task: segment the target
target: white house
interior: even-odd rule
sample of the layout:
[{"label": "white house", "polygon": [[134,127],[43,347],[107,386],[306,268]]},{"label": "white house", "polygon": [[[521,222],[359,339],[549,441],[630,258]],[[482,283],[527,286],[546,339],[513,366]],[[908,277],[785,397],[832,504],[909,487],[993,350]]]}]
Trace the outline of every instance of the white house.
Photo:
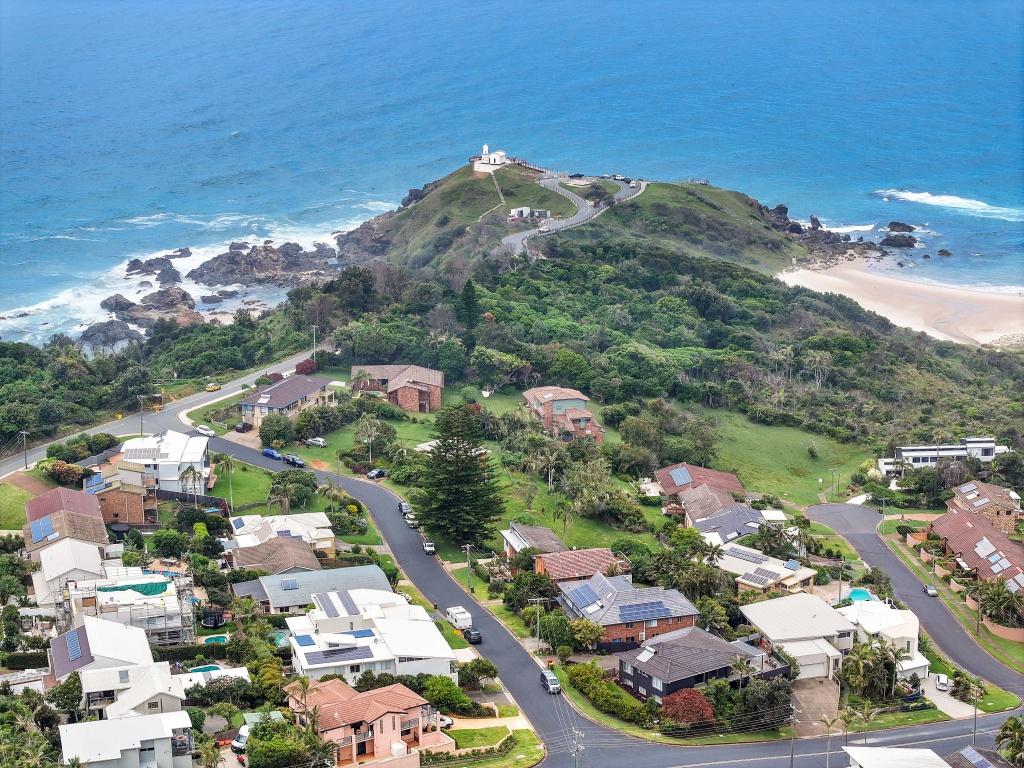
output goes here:
[{"label": "white house", "polygon": [[[207,437],[185,434],[171,430],[128,440],[122,446],[122,458],[118,466],[118,471],[124,482],[144,487],[152,485],[161,490],[186,493],[204,493],[210,485],[211,477]],[[190,466],[198,473],[198,477],[183,480],[182,476]]]},{"label": "white house", "polygon": [[52,639],[48,651],[49,667],[59,683],[73,672],[77,671],[153,663],[152,653],[144,630],[86,615],[81,625]]},{"label": "white house", "polygon": [[754,591],[764,593],[778,591],[794,593],[802,591],[813,592],[816,570],[802,565],[798,560],[790,560],[786,561],[766,555],[757,550],[731,542],[722,545],[722,555],[714,564],[720,569],[735,575],[739,592]]},{"label": "white house", "polygon": [[844,746],[843,749],[849,757],[851,768],[949,768],[949,764],[933,751],[929,749],[882,747],[858,747]]},{"label": "white house", "polygon": [[194,744],[188,712],[183,711],[142,715],[131,718],[130,724],[121,719],[92,721],[60,726],[59,731],[62,750],[62,763],[66,764],[72,759],[78,759],[83,766],[94,766],[98,768],[191,768]]},{"label": "white house", "polygon": [[88,715],[97,715],[99,719],[113,719],[158,713],[181,711],[185,697],[185,689],[179,677],[171,675],[169,662],[165,662],[88,670],[80,672],[84,706]]},{"label": "white house", "polygon": [[516,219],[529,218],[532,214],[532,209],[529,207],[519,207],[511,209],[508,215],[509,219]]},{"label": "white house", "polygon": [[795,659],[800,667],[799,678],[832,678],[839,668],[844,654],[853,647],[854,625],[822,599],[810,593],[799,592],[794,594],[739,607],[744,616],[762,635],[762,642],[772,649],[780,648]]},{"label": "white house", "polygon": [[304,616],[287,619],[294,671],[317,680],[328,673],[341,675],[352,685],[364,671],[377,673],[443,675],[458,680],[451,668],[455,655],[425,609],[408,603],[403,596],[389,591],[370,589],[351,590],[312,594],[312,600],[315,607]]},{"label": "white house", "polygon": [[499,150],[491,152],[488,145],[484,144],[480,155],[472,159],[473,163],[474,171],[481,172],[492,173],[498,168],[511,162],[504,150]]},{"label": "white house", "polygon": [[909,654],[909,658],[899,663],[899,677],[908,677],[912,674],[917,674],[919,678],[927,678],[930,662],[918,651],[919,620],[912,611],[898,609],[886,602],[875,600],[854,601],[851,605],[836,610],[857,628],[857,640],[865,643],[873,636],[877,636],[889,645],[903,650]]},{"label": "white house", "polygon": [[1009,451],[1009,446],[997,445],[995,437],[987,436],[985,437],[970,437],[962,439],[959,444],[923,445],[900,446],[895,449],[895,457],[878,459],[877,466],[882,473],[893,473],[902,464],[911,468],[917,468],[923,466],[933,466],[943,459],[955,460],[971,457],[985,463],[993,461],[995,457]]},{"label": "white house", "polygon": [[334,552],[335,537],[326,513],[313,512],[270,516],[246,515],[230,518],[236,546],[242,548],[255,546],[275,537],[288,536],[301,539],[315,549]]},{"label": "white house", "polygon": [[32,574],[35,602],[40,606],[52,606],[59,597],[64,585],[71,581],[101,577],[103,572],[100,552],[95,543],[68,538],[61,540],[39,551],[40,569]]}]

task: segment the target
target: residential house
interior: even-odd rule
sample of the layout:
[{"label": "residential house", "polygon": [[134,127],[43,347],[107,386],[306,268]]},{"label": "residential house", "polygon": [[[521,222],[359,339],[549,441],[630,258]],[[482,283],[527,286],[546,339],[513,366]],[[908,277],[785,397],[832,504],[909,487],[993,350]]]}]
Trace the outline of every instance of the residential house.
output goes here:
[{"label": "residential house", "polygon": [[101,516],[97,502],[87,494],[83,492],[61,487],[57,487],[47,491],[25,502],[26,519],[30,523],[62,511],[93,517]]},{"label": "residential house", "polygon": [[419,766],[418,749],[450,753],[456,749],[455,740],[438,729],[437,713],[424,698],[400,683],[363,692],[359,692],[338,678],[327,681],[314,681],[305,692],[297,681],[285,687],[288,706],[296,713],[296,723],[306,726],[308,714],[315,711],[317,734],[320,740],[337,744],[337,761],[339,765],[375,763],[386,760],[389,765],[397,765],[391,760],[408,756],[413,759],[397,763],[404,767]]},{"label": "residential house", "polygon": [[781,649],[796,660],[800,668],[799,679],[832,678],[839,669],[844,655],[853,647],[855,626],[841,614],[816,595],[804,591],[782,597],[742,606],[740,610],[744,616],[760,633],[762,646],[773,651]]},{"label": "residential house", "polygon": [[83,706],[88,715],[95,715],[101,720],[159,713],[181,711],[185,698],[185,689],[179,677],[171,675],[169,661],[155,663],[86,670],[80,673],[83,692]]},{"label": "residential house", "polygon": [[543,553],[534,558],[535,573],[547,575],[555,584],[588,579],[597,574],[625,574],[631,572],[631,566],[627,560],[616,555],[609,548],[587,548],[589,549],[571,550]]},{"label": "residential house", "polygon": [[293,374],[273,384],[257,387],[253,393],[242,399],[239,403],[243,421],[252,424],[258,431],[264,418],[269,415],[283,415],[291,419],[296,418],[299,413],[313,407],[335,404],[334,390],[330,386],[331,380],[325,378],[298,374]]},{"label": "residential house", "polygon": [[457,680],[451,666],[456,656],[426,610],[411,603],[389,589],[358,589],[313,593],[310,598],[315,607],[303,616],[291,617],[285,621],[291,634],[292,665],[296,673],[317,679],[329,674],[339,674],[352,684],[367,670],[375,673],[444,675]]},{"label": "residential house", "polygon": [[696,527],[698,521],[717,515],[738,505],[731,492],[723,488],[704,484],[684,489],[679,492],[674,501],[668,501],[663,509],[664,514],[681,519],[684,524],[690,527]]},{"label": "residential house", "polygon": [[700,531],[707,542],[718,545],[730,542],[745,535],[757,533],[762,525],[783,525],[786,521],[786,515],[778,510],[758,510],[741,503],[734,503],[710,515],[693,521],[691,525]]},{"label": "residential house", "polygon": [[336,569],[292,573],[286,576],[269,575],[250,581],[233,584],[232,590],[236,597],[251,597],[260,607],[263,612],[277,614],[303,612],[312,601],[312,594],[337,590],[368,589],[390,591],[391,587],[383,571],[376,564]]},{"label": "residential house", "polygon": [[532,214],[532,209],[529,207],[519,207],[510,209],[508,216],[509,219],[518,219],[529,218]]},{"label": "residential house", "polygon": [[1012,763],[994,750],[971,746],[967,746],[946,756],[944,760],[950,768],[1014,768]]},{"label": "residential house", "polygon": [[[518,553],[528,549],[535,551],[537,554],[568,551],[568,548],[552,530],[546,527],[525,525],[512,521],[508,529],[500,531],[501,536],[504,543],[504,554],[511,562]],[[514,576],[516,570],[513,563],[512,571]]]},{"label": "residential house", "polygon": [[82,492],[57,487],[26,503],[27,522],[22,528],[25,547],[32,560],[39,562],[41,551],[63,539],[72,539],[91,544],[102,554],[110,540],[98,504],[94,498]]},{"label": "residential house", "polygon": [[554,386],[544,386],[526,390],[523,394],[524,401],[531,416],[542,424],[545,430],[557,439],[567,442],[586,437],[592,438],[598,445],[604,441],[603,429],[594,419],[593,414],[587,408],[589,398],[578,390]]},{"label": "residential house", "polygon": [[90,721],[60,726],[59,730],[63,764],[76,759],[81,766],[101,768],[192,768],[192,752],[195,747],[189,715],[185,710],[141,715],[131,718],[130,725],[120,719]]},{"label": "residential house", "polygon": [[677,590],[660,587],[636,588],[628,576],[608,576],[598,573],[584,582],[559,583],[559,601],[569,618],[584,618],[600,624],[605,630],[597,645],[597,650],[610,651],[628,650],[648,641],[656,636],[694,625],[695,618],[700,613],[687,598]]},{"label": "residential house", "polygon": [[946,501],[947,509],[973,513],[984,516],[998,529],[1006,534],[1014,534],[1022,515],[1021,498],[1014,490],[978,481],[973,481],[953,488],[954,496]]},{"label": "residential house", "polygon": [[225,558],[229,559],[235,569],[245,568],[259,570],[272,575],[277,575],[308,571],[321,570],[320,562],[309,545],[301,538],[279,535],[255,545],[235,549],[225,552]]},{"label": "residential house", "polygon": [[58,616],[59,624],[78,626],[91,617],[143,629],[150,645],[179,645],[194,642],[196,635],[193,609],[192,578],[187,576],[172,577],[156,573],[145,573],[139,568],[105,567],[103,578],[68,581],[65,587]]},{"label": "residential house", "polygon": [[873,638],[878,638],[887,645],[903,650],[908,656],[898,664],[898,675],[905,678],[916,673],[921,680],[928,676],[930,662],[918,651],[919,621],[913,611],[898,609],[889,603],[878,600],[859,600],[836,610],[857,628],[857,641],[864,643],[868,642]]},{"label": "residential house", "polygon": [[[949,768],[948,764],[932,750],[915,748],[879,747],[859,747],[843,746],[842,748],[848,755],[851,768]],[[981,765],[974,768],[983,768]]]},{"label": "residential house", "polygon": [[209,438],[198,435],[189,435],[172,430],[128,440],[122,446],[121,459],[117,465],[118,475],[122,482],[136,487],[190,494],[204,494],[215,482],[215,477],[211,472],[208,446]]},{"label": "residential house", "polygon": [[755,591],[764,594],[776,591],[792,593],[799,592],[813,592],[816,570],[802,565],[800,561],[793,559],[785,561],[766,555],[755,549],[743,546],[733,542],[722,545],[722,555],[715,563],[716,567],[736,576],[736,583],[739,592]]},{"label": "residential house", "polygon": [[60,598],[60,593],[67,582],[82,579],[99,578],[103,575],[102,560],[99,548],[94,543],[68,538],[59,540],[38,552],[40,568],[31,575],[35,601],[40,607],[51,606]]},{"label": "residential house", "polygon": [[330,521],[324,512],[308,512],[291,514],[266,516],[256,515],[233,516],[230,520],[236,548],[252,547],[277,537],[287,537],[302,541],[310,548],[333,554],[335,546],[335,538]]},{"label": "residential house", "polygon": [[975,459],[983,463],[990,463],[997,456],[1010,451],[1009,446],[997,445],[994,437],[970,437],[962,439],[959,444],[925,445],[912,445],[896,447],[894,457],[878,459],[877,468],[884,473],[894,473],[903,467],[916,468],[923,466],[934,466],[941,460],[957,460],[969,458]]},{"label": "residential house", "polygon": [[126,462],[122,468],[123,453],[118,453],[93,467],[94,473],[83,479],[83,490],[97,500],[106,525],[122,525],[133,527],[158,525],[158,500],[156,496],[156,480],[154,472],[147,472],[142,465],[136,462]]},{"label": "residential house", "polygon": [[153,664],[153,657],[145,632],[139,628],[120,624],[89,616],[85,616],[81,625],[52,639],[48,651],[48,665],[56,682],[61,682],[74,671],[82,673],[88,670],[133,665]]},{"label": "residential house", "polygon": [[[441,409],[444,374],[440,371],[415,365],[355,365],[350,368],[354,391],[361,392],[379,393],[386,396],[390,403],[406,411],[424,413],[435,412]],[[363,381],[362,373],[369,377]]]},{"label": "residential house", "polygon": [[933,521],[929,527],[929,531],[939,536],[946,554],[954,556],[959,567],[981,580],[1004,579],[1009,589],[1014,592],[1024,589],[1024,544],[1013,541],[987,518],[972,512],[965,512],[952,507],[948,512]]},{"label": "residential house", "polygon": [[725,490],[730,493],[745,494],[745,489],[735,474],[681,462],[658,470],[655,475],[663,493],[667,496],[674,497],[686,489],[707,485]]},{"label": "residential house", "polygon": [[238,678],[249,681],[250,677],[246,667],[235,667],[208,670],[197,672],[180,673],[172,676],[178,681],[185,692],[194,686],[204,687],[214,680],[222,678]]},{"label": "residential house", "polygon": [[692,626],[655,636],[636,648],[617,653],[619,683],[634,695],[642,699],[652,697],[661,705],[663,697],[682,689],[695,687],[717,679],[734,679],[738,676],[734,665],[741,659],[748,661],[753,677],[777,670],[784,674],[788,668],[780,667],[772,661],[765,650],[739,641],[729,642],[696,626]]}]

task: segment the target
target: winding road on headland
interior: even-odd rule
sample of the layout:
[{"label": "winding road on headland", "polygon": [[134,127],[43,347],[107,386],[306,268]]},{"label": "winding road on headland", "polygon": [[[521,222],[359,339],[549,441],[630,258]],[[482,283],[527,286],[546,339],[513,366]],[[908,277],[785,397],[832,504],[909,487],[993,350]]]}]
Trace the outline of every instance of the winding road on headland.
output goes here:
[{"label": "winding road on headland", "polygon": [[[563,182],[572,181],[566,173],[544,173],[537,180],[538,184],[567,198],[576,206],[577,211],[573,216],[563,219],[551,219],[546,222],[547,232],[542,232],[537,228],[509,235],[502,239],[501,244],[518,256],[526,251],[526,242],[530,237],[564,231],[581,225],[597,217],[607,210],[608,206],[595,207],[588,201],[562,186]],[[648,184],[644,181],[638,181],[638,187],[632,188],[623,181],[608,179],[620,188],[613,197],[615,203],[626,201],[642,193]]]},{"label": "winding road on headland", "polygon": [[[826,738],[684,747],[658,744],[631,738],[587,720],[568,705],[565,696],[549,696],[539,688],[539,664],[501,624],[453,581],[437,558],[422,553],[420,533],[408,528],[397,511],[398,496],[370,481],[318,472],[321,482],[329,477],[365,504],[403,572],[428,599],[442,607],[466,605],[485,638],[480,650],[497,665],[503,682],[545,743],[549,754],[543,765],[558,768],[575,766],[571,748],[574,730],[579,732],[583,748],[577,765],[587,768],[696,768],[700,766],[738,766],[742,768],[822,768],[826,763]],[[973,720],[959,720],[853,735],[852,742],[859,745],[928,747],[943,755],[972,743]],[[947,648],[946,633],[926,609],[921,608],[927,629],[937,625],[936,640],[962,667],[1020,693],[1020,678],[977,648]],[[201,392],[175,402],[159,413],[145,414],[145,432],[184,428],[178,417],[193,409],[240,392],[243,383],[251,384],[254,376],[250,374],[226,384],[216,393]],[[884,562],[879,542],[861,541],[856,530],[848,533],[854,546],[866,546],[865,558],[886,568],[899,592],[912,591],[906,579],[912,577],[899,560]],[[262,456],[259,452],[220,438],[211,439],[211,449],[229,453],[242,461],[271,470],[280,470],[281,464]],[[991,747],[995,733],[1006,714],[979,716],[977,744]],[[90,428],[89,433],[102,431],[122,435],[139,433],[138,415]],[[839,511],[815,510],[811,512],[846,534],[840,519],[849,516],[844,504]],[[831,738],[831,765],[843,765],[847,762],[840,750],[842,735]],[[22,468],[21,454],[0,462],[0,477]],[[289,372],[306,352],[266,368],[270,371]],[[45,446],[28,451],[29,463],[45,457]],[[914,611],[920,607],[910,599]]]}]

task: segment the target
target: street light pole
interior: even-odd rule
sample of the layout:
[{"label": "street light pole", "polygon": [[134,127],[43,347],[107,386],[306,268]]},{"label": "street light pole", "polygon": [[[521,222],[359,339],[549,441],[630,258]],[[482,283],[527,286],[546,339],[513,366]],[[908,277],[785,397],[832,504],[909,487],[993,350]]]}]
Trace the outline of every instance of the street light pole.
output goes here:
[{"label": "street light pole", "polygon": [[319,326],[315,324],[312,326],[313,336],[312,359],[315,364],[316,358],[316,334]]},{"label": "street light pole", "polygon": [[27,436],[29,433],[21,429],[20,434],[22,436],[23,446],[23,454],[24,468],[28,470],[27,453]]}]

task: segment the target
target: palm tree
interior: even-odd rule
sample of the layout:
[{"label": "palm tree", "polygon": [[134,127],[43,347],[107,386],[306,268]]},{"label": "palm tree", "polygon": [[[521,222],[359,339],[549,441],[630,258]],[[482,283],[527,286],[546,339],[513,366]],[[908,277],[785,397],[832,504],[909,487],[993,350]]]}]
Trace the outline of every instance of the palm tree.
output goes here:
[{"label": "palm tree", "polygon": [[719,560],[723,557],[725,553],[724,549],[721,545],[712,543],[707,543],[702,551],[703,559],[708,565],[715,566]]},{"label": "palm tree", "polygon": [[371,375],[367,371],[360,369],[353,374],[351,382],[353,391],[360,389],[364,389],[372,379]]},{"label": "palm tree", "polygon": [[206,739],[196,746],[200,762],[203,768],[216,768],[221,759],[219,749],[212,739]]},{"label": "palm tree", "polygon": [[197,499],[198,493],[198,486],[199,482],[202,478],[202,473],[193,464],[189,464],[179,475],[179,482],[183,488],[191,484],[194,497],[194,506],[198,507],[198,503]]},{"label": "palm tree", "polygon": [[864,702],[859,709],[856,710],[856,717],[863,722],[865,726],[864,743],[866,746],[868,735],[868,726],[884,709],[873,707],[870,702]]},{"label": "palm tree", "polygon": [[561,519],[563,524],[563,535],[564,535],[568,524],[574,520],[576,516],[579,499],[574,499],[570,501],[564,499],[559,499],[552,511],[552,519],[555,521]]},{"label": "palm tree", "polygon": [[838,715],[834,717],[826,716],[821,717],[819,721],[826,729],[826,736],[827,740],[825,760],[825,768],[829,768],[829,760],[831,749],[831,732],[836,723],[840,721],[840,717]]},{"label": "palm tree", "polygon": [[884,647],[882,652],[886,661],[892,664],[893,668],[892,681],[890,689],[890,698],[895,697],[895,688],[899,675],[899,667],[900,663],[911,658],[911,655],[905,648],[889,644]]},{"label": "palm tree", "polygon": [[1024,768],[1024,717],[1018,716],[1011,716],[1001,725],[995,739],[996,747],[1002,750],[1012,764],[1017,768]]},{"label": "palm tree", "polygon": [[286,490],[281,487],[272,487],[267,498],[267,507],[269,512],[275,507],[279,507],[282,514],[287,515],[290,510],[290,499]]},{"label": "palm tree", "polygon": [[232,478],[233,472],[236,466],[236,460],[230,455],[226,453],[219,453],[215,455],[214,461],[227,475],[229,486],[229,507],[233,512],[233,491]]},{"label": "palm tree", "polygon": [[848,738],[850,727],[857,719],[857,714],[848,707],[838,712],[838,720],[842,723],[844,734],[844,744],[848,746]]},{"label": "palm tree", "polygon": [[554,473],[561,462],[563,457],[563,452],[561,448],[549,443],[535,456],[538,470],[543,472],[546,476],[549,492],[553,491],[554,487]]},{"label": "palm tree", "polygon": [[755,671],[749,659],[745,657],[739,657],[731,663],[731,668],[739,675],[739,690],[742,691],[744,679],[750,677]]},{"label": "palm tree", "polygon": [[238,631],[244,633],[244,625],[253,620],[259,610],[258,606],[255,601],[250,598],[237,598],[230,603],[230,609]]}]

